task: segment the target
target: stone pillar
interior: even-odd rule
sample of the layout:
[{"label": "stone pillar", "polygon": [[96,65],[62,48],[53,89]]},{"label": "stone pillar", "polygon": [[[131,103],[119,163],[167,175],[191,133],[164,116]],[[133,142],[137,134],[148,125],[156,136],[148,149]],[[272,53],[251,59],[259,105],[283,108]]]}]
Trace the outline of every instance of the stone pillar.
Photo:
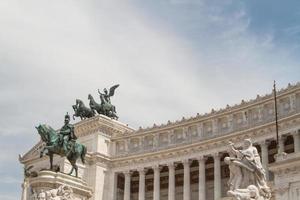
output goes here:
[{"label": "stone pillar", "polygon": [[154,173],[154,180],[153,195],[153,200],[160,200],[160,167],[161,166],[157,165],[153,167]]},{"label": "stone pillar", "polygon": [[263,112],[264,106],[263,105],[259,105],[258,108],[258,119],[260,122],[263,121]]},{"label": "stone pillar", "polygon": [[168,144],[172,144],[173,142],[172,138],[174,134],[174,130],[170,130],[172,131],[168,131]]},{"label": "stone pillar", "polygon": [[125,140],[125,152],[128,153],[129,153],[130,149],[130,143],[129,139],[125,139],[124,142]]},{"label": "stone pillar", "polygon": [[28,193],[27,189],[28,191],[28,185],[27,178],[25,178],[24,183],[22,185],[22,195],[21,200],[27,200],[28,196],[27,191]]},{"label": "stone pillar", "polygon": [[218,133],[218,128],[219,130],[218,125],[218,119],[213,119],[212,122],[212,129],[213,135],[217,135]]},{"label": "stone pillar", "polygon": [[268,154],[268,147],[269,143],[268,141],[264,141],[260,143],[259,144],[261,148],[261,154],[262,166],[264,167],[266,175],[266,179],[269,180],[269,174],[268,165],[269,161]]},{"label": "stone pillar", "polygon": [[296,94],[292,94],[289,96],[290,102],[290,112],[294,112],[296,109]]},{"label": "stone pillar", "polygon": [[190,200],[190,195],[191,197],[190,190],[190,161],[188,159],[184,159],[186,160],[183,160],[184,172],[184,179],[183,196],[183,200]]},{"label": "stone pillar", "polygon": [[300,152],[300,138],[299,133],[300,132],[296,131],[294,132],[293,133],[294,146],[294,150],[296,153]]},{"label": "stone pillar", "polygon": [[185,141],[191,142],[191,133],[190,135],[188,127],[183,127],[183,133]]},{"label": "stone pillar", "polygon": [[114,141],[110,141],[109,144],[109,155],[112,156],[116,155],[116,142]]},{"label": "stone pillar", "polygon": [[233,114],[229,114],[227,117],[228,122],[227,120],[228,128],[228,130],[231,131],[233,131],[233,127],[234,129],[233,124]]},{"label": "stone pillar", "polygon": [[285,137],[283,136],[279,136],[279,140],[278,143],[279,145],[278,154],[280,154],[284,153],[284,143]]},{"label": "stone pillar", "polygon": [[242,112],[243,120],[243,124],[246,125],[244,124],[248,125],[249,123],[248,118],[249,120],[248,115],[248,111],[244,111]]},{"label": "stone pillar", "polygon": [[145,200],[145,170],[146,169],[142,168],[138,170],[139,174],[139,191],[138,200]]},{"label": "stone pillar", "polygon": [[197,125],[198,137],[203,138],[205,137],[203,129],[203,123],[200,123]]},{"label": "stone pillar", "polygon": [[117,199],[117,180],[118,174],[116,172],[112,171],[108,172],[105,173],[109,176],[109,184],[108,184],[106,189],[104,185],[105,195],[103,198],[105,198],[115,200]]},{"label": "stone pillar", "polygon": [[213,156],[214,160],[214,200],[219,200],[221,197],[221,172],[220,157],[219,153],[215,153]]},{"label": "stone pillar", "polygon": [[153,139],[153,148],[155,148],[159,147],[159,134],[154,134]]},{"label": "stone pillar", "polygon": [[199,197],[198,195],[199,199],[200,200],[206,200],[206,182],[205,177],[206,179],[205,174],[205,162],[207,158],[203,156],[202,156],[198,158],[199,166],[199,183],[198,187]]},{"label": "stone pillar", "polygon": [[170,163],[168,164],[169,172],[169,179],[168,194],[168,200],[175,200],[175,167],[174,163]]},{"label": "stone pillar", "polygon": [[130,171],[126,171],[125,173],[124,171],[125,179],[124,194],[124,200],[130,200],[131,190],[130,188],[131,184],[131,173]]}]

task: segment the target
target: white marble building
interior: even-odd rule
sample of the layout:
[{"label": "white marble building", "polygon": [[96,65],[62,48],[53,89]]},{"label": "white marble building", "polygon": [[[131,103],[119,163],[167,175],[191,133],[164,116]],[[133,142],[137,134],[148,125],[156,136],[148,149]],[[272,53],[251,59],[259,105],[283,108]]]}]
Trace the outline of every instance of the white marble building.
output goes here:
[{"label": "white marble building", "polygon": [[[206,114],[180,120],[162,125],[155,125],[150,128],[135,130],[122,123],[103,116],[98,116],[80,122],[75,125],[75,131],[80,141],[88,147],[87,165],[80,164],[79,175],[92,190],[92,200],[99,200],[197,200],[211,200],[226,199],[227,183],[229,171],[223,160],[226,155],[229,141],[239,144],[246,138],[251,138],[261,155],[263,165],[268,171],[269,184],[273,191],[274,199],[295,200],[300,200],[300,82],[278,92],[279,140],[278,153],[276,147],[276,138],[273,94],[268,94],[247,102],[243,101],[238,105],[232,106]],[[20,162],[26,166],[34,165],[34,171],[49,167],[48,157],[41,158],[37,157],[42,144],[38,143],[30,151],[20,158]],[[62,171],[67,173],[71,165],[63,158],[56,157],[55,161]]]}]

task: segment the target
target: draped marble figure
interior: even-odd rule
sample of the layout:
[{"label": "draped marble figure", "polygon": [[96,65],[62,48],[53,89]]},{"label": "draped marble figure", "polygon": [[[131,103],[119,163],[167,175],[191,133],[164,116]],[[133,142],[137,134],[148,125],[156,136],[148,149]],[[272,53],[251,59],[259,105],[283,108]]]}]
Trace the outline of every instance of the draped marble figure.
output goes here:
[{"label": "draped marble figure", "polygon": [[267,184],[265,171],[262,166],[260,157],[256,148],[252,144],[251,139],[247,139],[243,141],[243,146],[241,150],[235,148],[233,143],[230,143],[230,148],[228,152],[229,156],[224,159],[225,163],[229,165],[230,173],[230,178],[228,183],[230,189],[227,194],[233,197],[238,200],[249,199],[269,200],[271,197],[271,193],[270,189]]}]

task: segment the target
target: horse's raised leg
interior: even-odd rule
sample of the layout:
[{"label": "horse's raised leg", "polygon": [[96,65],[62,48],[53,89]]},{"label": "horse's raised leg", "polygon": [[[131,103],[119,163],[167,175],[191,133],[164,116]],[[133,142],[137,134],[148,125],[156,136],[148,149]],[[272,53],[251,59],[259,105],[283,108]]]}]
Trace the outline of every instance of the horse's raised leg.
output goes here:
[{"label": "horse's raised leg", "polygon": [[70,172],[69,173],[70,176],[72,174],[74,169],[75,169],[75,174],[77,178],[78,176],[78,168],[76,164],[76,159],[75,161],[71,160],[72,161],[69,160],[72,166],[72,168]]},{"label": "horse's raised leg", "polygon": [[69,175],[71,175],[72,174],[74,169],[73,164],[71,170],[68,174]]},{"label": "horse's raised leg", "polygon": [[72,157],[67,157],[67,158],[70,163],[72,167],[69,173],[67,174],[71,175],[72,174],[74,169],[74,163],[75,165],[74,161],[70,158]]},{"label": "horse's raised leg", "polygon": [[45,148],[43,148],[40,153],[40,158],[44,157],[43,156],[43,154],[45,150]]},{"label": "horse's raised leg", "polygon": [[78,176],[78,168],[76,164],[74,164],[73,168],[75,169],[75,174],[77,178]]},{"label": "horse's raised leg", "polygon": [[50,170],[53,170],[53,154],[49,152],[50,164]]}]

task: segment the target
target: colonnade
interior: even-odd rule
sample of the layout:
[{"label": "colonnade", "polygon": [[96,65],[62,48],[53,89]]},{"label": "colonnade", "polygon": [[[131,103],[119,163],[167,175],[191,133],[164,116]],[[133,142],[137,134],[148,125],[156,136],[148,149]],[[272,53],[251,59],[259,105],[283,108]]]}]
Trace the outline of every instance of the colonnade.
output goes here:
[{"label": "colonnade", "polygon": [[[175,200],[175,196],[176,192],[175,187],[175,168],[177,163],[182,163],[183,167],[183,200],[191,200],[190,168],[190,164],[192,160],[197,160],[199,165],[198,200],[206,200],[206,177],[205,173],[206,165],[206,160],[208,156],[213,157],[214,163],[214,199],[218,200],[222,197],[221,170],[221,153],[214,153],[206,155],[202,155],[197,158],[189,158],[181,160],[177,162],[169,162],[163,165],[157,165],[147,168],[152,168],[154,176],[153,185],[153,200],[160,200],[160,173],[162,166],[167,166],[169,174],[168,179],[168,200]],[[133,169],[130,171],[138,171],[139,175],[139,183],[138,200],[145,200],[145,168],[141,168],[139,169]],[[269,161],[269,154],[268,150],[269,140],[268,140],[255,143],[260,146],[261,152],[261,159],[263,167],[267,170],[267,168]],[[131,190],[130,191],[131,177],[132,173],[129,171],[124,172],[125,179],[124,183],[124,200],[130,200]],[[300,139],[299,132],[297,131],[292,134],[294,141],[294,152],[300,152]],[[280,136],[278,144],[279,146],[278,150],[278,154],[284,152],[284,136]],[[268,173],[266,173],[268,178]]]}]

